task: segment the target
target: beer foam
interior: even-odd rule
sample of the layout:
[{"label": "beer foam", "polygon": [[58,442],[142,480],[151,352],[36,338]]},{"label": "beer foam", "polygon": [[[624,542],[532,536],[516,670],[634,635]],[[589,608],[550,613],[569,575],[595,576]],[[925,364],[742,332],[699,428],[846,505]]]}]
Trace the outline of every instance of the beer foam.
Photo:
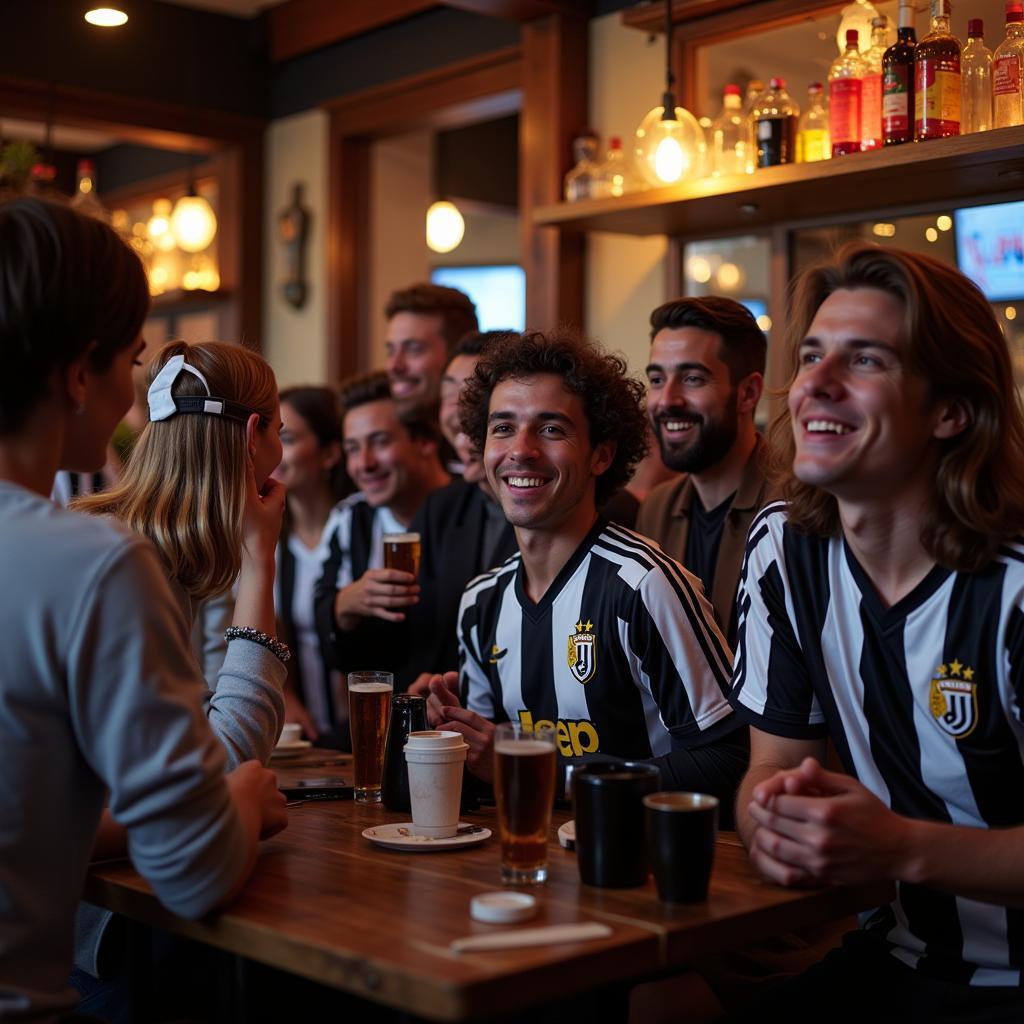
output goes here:
[{"label": "beer foam", "polygon": [[421,539],[419,533],[402,533],[400,534],[385,534],[382,539],[386,543],[419,543]]},{"label": "beer foam", "polygon": [[368,682],[366,683],[355,683],[349,684],[348,688],[349,692],[368,693],[374,693],[391,692],[393,688],[392,684],[376,682]]},{"label": "beer foam", "polygon": [[545,754],[554,754],[555,749],[553,745],[540,740],[525,740],[521,741],[500,741],[496,743],[494,749],[495,753],[511,756],[531,756]]}]

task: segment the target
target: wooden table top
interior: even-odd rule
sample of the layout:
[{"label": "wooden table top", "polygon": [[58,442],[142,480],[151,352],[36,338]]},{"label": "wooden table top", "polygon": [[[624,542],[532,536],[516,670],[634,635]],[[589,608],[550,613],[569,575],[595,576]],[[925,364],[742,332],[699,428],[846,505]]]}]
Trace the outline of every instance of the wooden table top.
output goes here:
[{"label": "wooden table top", "polygon": [[[480,924],[469,917],[470,898],[481,892],[500,889],[500,849],[496,834],[480,845],[432,854],[381,849],[361,837],[364,827],[408,820],[408,816],[345,801],[311,803],[291,809],[289,828],[263,845],[258,866],[240,897],[227,910],[196,923],[180,920],[166,911],[127,861],[109,862],[93,868],[86,886],[86,899],[136,919],[399,1009],[436,1020],[462,1021],[515,1010],[604,984],[629,981],[779,933],[840,918],[892,899],[889,885],[787,891],[757,879],[736,837],[720,835],[708,902],[676,907],[659,902],[652,879],[643,888],[620,890],[593,889],[580,883],[574,854],[560,848],[553,829],[570,816],[556,811],[550,846],[548,882],[531,890],[539,897],[539,913],[526,927],[597,920],[614,929],[608,938],[583,943],[456,955],[448,948],[453,939],[517,926]],[[345,766],[318,752],[277,771],[282,784],[309,777],[345,777]],[[463,816],[464,820],[495,827],[493,808]]]}]

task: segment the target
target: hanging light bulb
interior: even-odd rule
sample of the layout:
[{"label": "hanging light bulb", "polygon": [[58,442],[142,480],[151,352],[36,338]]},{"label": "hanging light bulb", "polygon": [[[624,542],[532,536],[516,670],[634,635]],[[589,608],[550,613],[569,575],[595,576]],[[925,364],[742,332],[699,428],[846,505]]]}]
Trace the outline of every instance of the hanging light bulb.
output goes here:
[{"label": "hanging light bulb", "polygon": [[703,170],[706,143],[703,130],[695,117],[686,109],[676,105],[673,89],[674,77],[671,66],[672,48],[672,31],[671,0],[666,0],[666,88],[661,105],[650,109],[635,133],[635,160],[642,175],[651,186],[660,187],[700,175]]},{"label": "hanging light bulb", "polygon": [[464,236],[465,224],[462,214],[453,203],[446,201],[437,201],[430,206],[426,215],[426,239],[428,247],[437,253],[446,253],[455,249],[461,242]]},{"label": "hanging light bulb", "polygon": [[179,199],[170,217],[170,228],[175,242],[182,251],[192,253],[199,252],[208,247],[212,241],[217,231],[217,221],[213,209],[205,198],[196,193],[193,185],[186,195]]}]

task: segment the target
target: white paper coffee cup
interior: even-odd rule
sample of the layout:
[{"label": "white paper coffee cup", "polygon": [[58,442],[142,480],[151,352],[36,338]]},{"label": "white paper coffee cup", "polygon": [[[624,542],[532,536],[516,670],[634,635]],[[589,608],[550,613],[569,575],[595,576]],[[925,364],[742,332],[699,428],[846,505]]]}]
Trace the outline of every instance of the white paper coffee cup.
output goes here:
[{"label": "white paper coffee cup", "polygon": [[430,730],[409,733],[404,749],[409,777],[409,786],[414,834],[432,838],[449,838],[457,835],[463,772],[468,746],[458,732]]}]

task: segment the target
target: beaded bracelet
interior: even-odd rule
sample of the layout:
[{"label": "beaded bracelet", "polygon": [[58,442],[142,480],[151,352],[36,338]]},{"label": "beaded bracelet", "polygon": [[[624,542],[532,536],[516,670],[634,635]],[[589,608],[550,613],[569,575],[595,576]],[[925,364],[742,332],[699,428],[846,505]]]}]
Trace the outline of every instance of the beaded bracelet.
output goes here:
[{"label": "beaded bracelet", "polygon": [[291,657],[291,653],[287,645],[273,636],[251,627],[230,626],[226,629],[224,635],[227,642],[233,639],[245,639],[258,644],[266,648],[283,663],[288,662]]}]

